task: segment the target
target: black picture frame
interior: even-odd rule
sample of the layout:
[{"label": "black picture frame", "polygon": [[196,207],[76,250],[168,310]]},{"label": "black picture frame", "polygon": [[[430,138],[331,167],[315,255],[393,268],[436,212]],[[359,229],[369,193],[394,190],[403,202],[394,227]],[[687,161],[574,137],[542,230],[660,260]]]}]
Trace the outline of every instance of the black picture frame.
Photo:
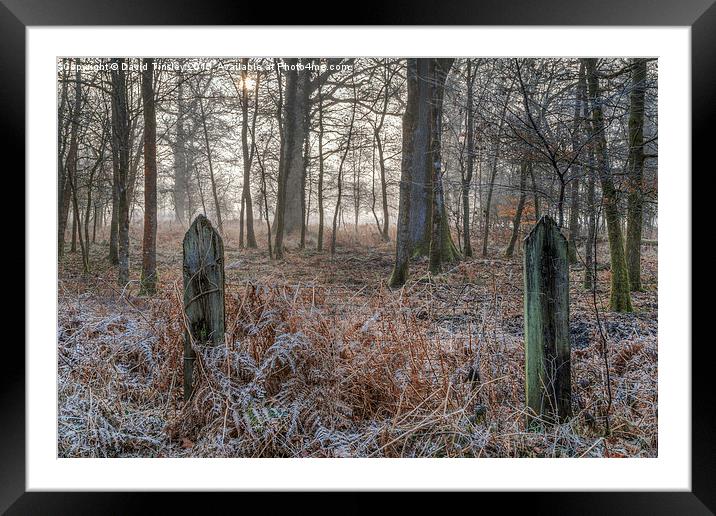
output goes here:
[{"label": "black picture frame", "polygon": [[[692,31],[692,155],[693,171],[702,162],[704,172],[713,170],[711,154],[716,119],[716,5],[713,0],[601,0],[552,0],[541,2],[526,0],[449,1],[401,0],[390,4],[368,0],[349,14],[326,2],[282,4],[173,0],[0,0],[0,116],[2,149],[19,158],[14,170],[24,170],[24,153],[25,117],[25,28],[33,25],[248,25],[319,24],[316,12],[329,14],[319,23],[334,25],[542,25],[690,26]],[[716,510],[716,447],[713,436],[713,409],[708,340],[692,348],[692,490],[688,492],[473,493],[467,502],[477,510],[487,510],[489,501],[528,504],[532,513],[619,514],[713,514]],[[189,501],[184,494],[70,493],[27,493],[25,487],[25,354],[22,347],[5,345],[3,362],[13,361],[13,368],[2,368],[0,398],[0,510],[12,514],[125,514],[149,510],[149,497],[158,497],[164,512],[170,512],[172,504],[186,511],[206,503],[200,500]],[[344,504],[341,512],[368,512],[375,508],[355,493],[350,503]],[[406,502],[403,511],[424,505],[422,494],[415,494]],[[309,502],[309,494],[290,494],[292,505]],[[212,505],[232,495],[212,493]],[[313,512],[330,505],[311,503]],[[687,348],[692,342],[671,343]]]}]

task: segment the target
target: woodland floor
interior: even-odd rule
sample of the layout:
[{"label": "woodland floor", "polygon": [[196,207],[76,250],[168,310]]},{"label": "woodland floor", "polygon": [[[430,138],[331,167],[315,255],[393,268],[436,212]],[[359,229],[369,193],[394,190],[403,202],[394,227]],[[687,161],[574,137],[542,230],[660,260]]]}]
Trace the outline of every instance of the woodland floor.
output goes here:
[{"label": "woodland floor", "polygon": [[[606,248],[600,248],[596,308],[592,292],[582,289],[582,266],[571,267],[570,320],[572,343],[573,418],[564,424],[530,432],[525,429],[521,254],[504,260],[501,246],[490,250],[490,257],[461,260],[443,274],[429,278],[426,261],[411,262],[411,280],[402,290],[391,290],[384,286],[392,268],[393,245],[381,243],[368,227],[340,234],[336,256],[317,252],[311,239],[306,250],[289,250],[283,263],[270,261],[264,248],[265,236],[258,234],[260,250],[239,250],[237,228],[227,227],[226,254],[226,345],[198,350],[195,396],[184,404],[182,389],[181,243],[182,229],[161,226],[158,241],[159,292],[152,298],[139,296],[137,280],[122,288],[116,284],[116,271],[105,258],[108,250],[104,234],[91,249],[91,274],[82,275],[80,254],[68,252],[59,268],[58,343],[58,456],[63,457],[403,457],[652,457],[657,456],[657,247],[643,247],[643,292],[633,293],[634,314],[608,313],[609,276]],[[141,227],[131,228],[131,277],[138,280],[141,261]],[[609,407],[601,342],[606,338],[612,401]]]}]

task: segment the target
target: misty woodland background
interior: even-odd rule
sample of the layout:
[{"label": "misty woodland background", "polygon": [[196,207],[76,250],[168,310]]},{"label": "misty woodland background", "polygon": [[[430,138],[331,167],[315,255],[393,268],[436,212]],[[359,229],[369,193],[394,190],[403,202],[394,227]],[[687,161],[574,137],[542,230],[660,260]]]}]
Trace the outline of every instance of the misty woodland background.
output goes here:
[{"label": "misty woodland background", "polygon": [[[58,61],[58,454],[62,457],[190,456],[305,457],[652,457],[657,455],[657,60],[645,58],[623,59],[322,59],[67,59]],[[525,424],[522,239],[544,214],[552,218],[569,241],[572,418],[530,429]],[[193,396],[185,403],[182,382],[184,334],[182,240],[191,222],[202,213],[223,237],[226,280],[226,336],[221,346],[197,345]]]}]

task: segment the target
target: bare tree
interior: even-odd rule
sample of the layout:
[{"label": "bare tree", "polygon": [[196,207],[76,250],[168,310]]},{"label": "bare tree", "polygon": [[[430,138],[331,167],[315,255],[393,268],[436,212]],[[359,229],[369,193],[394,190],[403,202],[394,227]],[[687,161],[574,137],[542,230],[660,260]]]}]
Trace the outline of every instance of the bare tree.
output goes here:
[{"label": "bare tree", "polygon": [[335,253],[336,248],[337,226],[338,215],[341,206],[343,171],[346,158],[351,148],[355,120],[357,101],[357,97],[355,80],[352,81],[353,95],[353,100],[351,108],[351,117],[348,126],[348,133],[346,139],[345,149],[342,155],[338,170],[337,183],[338,191],[332,226],[330,253],[332,257]]},{"label": "bare tree", "polygon": [[142,260],[141,291],[152,295],[156,290],[157,279],[156,260],[157,214],[157,168],[156,145],[156,117],[153,80],[154,76],[154,60],[146,57],[143,61],[142,80],[142,93],[144,124],[144,221]]},{"label": "bare tree", "polygon": [[[253,218],[253,205],[251,193],[250,182],[251,165],[255,148],[254,145],[249,146],[248,141],[248,108],[249,102],[248,87],[248,67],[249,61],[247,57],[241,60],[243,66],[241,72],[241,99],[242,121],[241,135],[242,145],[242,155],[244,171],[243,178],[242,201],[242,212],[245,216],[246,226],[246,237],[247,247],[256,249],[257,245],[254,231]],[[256,106],[254,106],[251,131],[252,139],[255,132],[256,122],[258,111]],[[254,81],[254,95],[257,100],[260,77],[257,75]],[[243,223],[241,229],[243,232]],[[240,217],[243,221],[244,217]],[[243,245],[243,238],[241,242]]]},{"label": "bare tree", "polygon": [[643,172],[645,155],[644,150],[644,112],[647,64],[645,58],[636,58],[631,60],[631,88],[628,127],[628,138],[629,154],[627,167],[628,189],[626,256],[631,291],[638,291],[642,289],[641,280],[641,246],[643,219]]},{"label": "bare tree", "polygon": [[118,250],[118,263],[119,267],[118,282],[122,287],[129,282],[129,193],[128,189],[129,183],[129,120],[126,77],[123,58],[113,58],[113,62],[117,67],[111,71],[112,85],[112,130],[113,156],[116,161],[117,228]]},{"label": "bare tree", "polygon": [[602,106],[603,102],[597,70],[597,58],[592,58],[584,58],[592,115],[592,136],[595,140],[597,169],[602,189],[604,211],[607,225],[611,263],[611,280],[610,309],[614,311],[627,312],[632,311],[629,280],[624,250],[624,242],[620,219],[617,192],[612,175],[609,163]]},{"label": "bare tree", "polygon": [[206,112],[205,114],[203,99],[202,99],[200,94],[198,102],[200,113],[201,121],[205,143],[205,148],[207,156],[211,185],[212,193],[219,232],[223,237],[224,233],[223,220],[222,221],[221,206],[219,200],[215,174],[214,171],[211,146],[208,133]]}]

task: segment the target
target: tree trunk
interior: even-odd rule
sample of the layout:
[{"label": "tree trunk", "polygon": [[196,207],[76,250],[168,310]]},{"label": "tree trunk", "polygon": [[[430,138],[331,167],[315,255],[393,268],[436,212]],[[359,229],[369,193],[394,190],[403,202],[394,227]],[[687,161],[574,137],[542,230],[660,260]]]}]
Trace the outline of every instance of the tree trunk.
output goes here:
[{"label": "tree trunk", "polygon": [[611,264],[611,281],[610,310],[620,312],[632,312],[628,271],[624,251],[624,242],[618,208],[618,200],[617,193],[609,166],[604,123],[602,109],[602,100],[598,80],[595,58],[588,58],[583,60],[586,68],[590,102],[592,107],[593,127],[593,132],[592,136],[595,140],[597,166],[598,174],[602,188],[604,210],[607,227]]},{"label": "tree trunk", "polygon": [[[70,142],[65,165],[65,183],[63,193],[63,205],[61,206],[60,225],[64,224],[61,228],[60,257],[62,254],[64,243],[64,235],[66,222],[69,209],[70,201],[73,200],[73,211],[77,211],[76,204],[76,193],[75,189],[77,170],[79,139],[80,113],[82,104],[81,75],[80,60],[76,59],[74,102],[71,119]],[[71,252],[76,252],[76,246],[78,226],[77,219],[80,213],[74,213],[72,221],[72,235]]]},{"label": "tree trunk", "polygon": [[244,221],[245,199],[243,196],[243,187],[242,189],[242,193],[240,205],[239,224],[240,222],[239,231],[239,248],[244,249]]},{"label": "tree trunk", "polygon": [[119,58],[114,60],[118,64],[118,69],[112,73],[112,88],[114,109],[113,114],[113,137],[115,146],[117,150],[118,166],[118,186],[117,190],[118,200],[117,231],[118,241],[118,282],[122,287],[129,282],[129,193],[128,189],[129,173],[129,117],[127,101],[126,76],[123,69],[124,59]]},{"label": "tree trunk", "polygon": [[80,208],[78,200],[78,188],[76,174],[76,167],[73,169],[68,169],[68,177],[70,185],[72,198],[72,211],[73,215],[72,234],[72,252],[76,252],[76,244],[78,239],[80,246],[84,273],[89,273],[89,262],[88,249],[86,248],[82,233],[82,221],[80,217]]},{"label": "tree trunk", "polygon": [[99,206],[98,206],[96,201],[95,200],[94,207],[93,223],[92,238],[92,244],[96,243],[96,234],[98,222],[98,220],[100,213]]},{"label": "tree trunk", "polygon": [[116,150],[116,156],[118,160],[118,185],[117,189],[118,201],[117,231],[118,237],[118,283],[123,287],[129,282],[129,198],[128,194],[129,166],[129,117],[127,101],[127,89],[125,72],[123,68],[124,58],[116,58],[112,61],[117,64],[117,70],[112,70],[113,132],[113,145]]},{"label": "tree trunk", "polygon": [[[288,91],[289,87],[287,82],[284,130],[286,134],[286,142],[291,144],[285,148],[285,179],[286,183],[285,194],[281,200],[282,204],[280,209],[283,213],[283,233],[290,234],[300,229],[303,220],[302,199],[302,190],[304,182],[304,168],[303,145],[306,129],[306,119],[305,115],[309,96],[309,70],[287,70],[287,78],[293,78],[292,92]],[[299,64],[297,59],[288,59],[286,63],[290,66]],[[278,229],[276,235],[278,239]]]},{"label": "tree trunk", "polygon": [[[431,242],[435,242],[433,252],[440,252],[440,263],[452,262],[460,256],[451,238],[442,188],[442,177],[432,161],[440,140],[433,137],[436,133],[435,122],[442,113],[441,106],[433,109],[436,93],[442,98],[446,78],[453,59],[408,59],[408,97],[403,118],[403,147],[401,167],[401,179],[400,210],[408,210],[398,217],[398,230],[399,240],[396,244],[396,261],[390,280],[390,286],[403,285],[407,278],[409,255],[431,254]],[[440,216],[434,217],[436,204]],[[439,70],[436,83],[435,70],[437,66]],[[436,253],[432,264],[438,261]],[[437,224],[433,224],[435,217]],[[406,224],[407,228],[400,225]]]},{"label": "tree trunk", "polygon": [[509,103],[510,94],[506,93],[500,121],[498,126],[493,158],[486,200],[484,208],[484,218],[482,255],[486,257],[488,250],[488,241],[490,226],[490,218],[492,206],[492,199],[494,190],[494,186],[498,168],[501,138],[507,107]]},{"label": "tree trunk", "polygon": [[[94,184],[94,180],[97,170],[102,166],[104,159],[104,153],[106,142],[106,133],[103,131],[101,135],[101,141],[97,159],[91,169],[89,175],[86,188],[86,198],[84,222],[84,235],[83,260],[85,268],[85,272],[89,272],[89,255],[90,245],[89,222],[92,213],[94,213],[94,226],[92,238],[93,243],[96,229],[97,208],[95,202],[93,211],[92,189]],[[82,236],[80,231],[80,238]]]},{"label": "tree trunk", "polygon": [[430,152],[431,100],[431,79],[432,59],[416,59],[414,88],[416,89],[412,108],[414,120],[413,133],[410,140],[412,148],[409,154],[410,162],[406,165],[411,168],[410,199],[409,229],[411,253],[416,256],[428,255],[431,230],[432,198],[432,166],[429,159]]},{"label": "tree trunk", "polygon": [[[569,237],[568,241],[569,245],[569,262],[575,265],[578,261],[577,256],[577,240],[579,236],[579,222],[580,200],[579,190],[582,168],[575,163],[572,165],[573,169],[570,197]],[[579,80],[576,93],[576,99],[574,115],[574,123],[572,139],[572,150],[575,154],[580,152],[583,139],[582,118],[581,114],[583,103],[586,97],[586,80],[584,74],[584,66],[581,64],[579,72]]]},{"label": "tree trunk", "polygon": [[188,223],[187,202],[188,167],[186,153],[186,144],[187,136],[185,127],[186,109],[186,104],[183,93],[184,89],[184,78],[180,74],[177,89],[178,98],[177,103],[176,138],[173,146],[174,164],[174,172],[173,197],[176,221],[182,224]]},{"label": "tree trunk", "polygon": [[596,221],[595,190],[594,152],[591,143],[588,150],[589,155],[588,162],[587,207],[587,237],[585,247],[585,267],[583,281],[583,286],[585,290],[590,290],[594,287],[595,275],[594,269],[596,258],[594,255],[594,249],[596,234]]},{"label": "tree trunk", "polygon": [[202,212],[204,216],[207,216],[206,202],[201,181],[201,179],[198,167],[195,165],[193,166],[197,184],[197,188],[199,192],[199,196],[202,208]]},{"label": "tree trunk", "polygon": [[529,169],[530,174],[533,197],[533,201],[535,214],[535,222],[541,218],[540,210],[539,195],[539,191],[537,185],[535,174],[533,166],[530,166]]},{"label": "tree trunk", "polygon": [[[97,165],[95,165],[91,170],[86,189],[86,198],[84,222],[84,235],[85,243],[84,247],[87,252],[87,259],[86,257],[87,268],[89,271],[89,255],[90,241],[89,224],[92,214],[92,190],[95,172]],[[101,153],[98,158],[98,162],[101,162],[102,158]]]},{"label": "tree trunk", "polygon": [[360,203],[361,199],[360,194],[360,177],[359,173],[362,159],[362,154],[359,150],[358,162],[356,164],[355,155],[355,150],[353,150],[351,164],[352,162],[353,182],[353,194],[354,228],[354,232],[357,238],[358,233],[358,229],[360,209]]},{"label": "tree trunk", "polygon": [[470,204],[469,199],[470,189],[474,168],[475,137],[474,132],[473,91],[475,76],[472,70],[472,59],[467,59],[467,102],[466,125],[466,149],[467,153],[466,162],[466,173],[462,178],[462,193],[463,225],[462,232],[464,257],[473,257],[473,251],[471,246],[470,223]]},{"label": "tree trunk", "polygon": [[390,241],[389,228],[389,210],[385,161],[383,143],[381,137],[381,133],[387,112],[389,99],[389,93],[392,75],[390,71],[386,60],[384,71],[384,92],[383,105],[379,123],[376,127],[374,132],[378,154],[378,161],[380,169],[381,197],[382,202],[383,220],[381,234],[382,239],[385,243]]},{"label": "tree trunk", "polygon": [[319,126],[318,139],[318,162],[319,170],[317,192],[318,211],[319,219],[317,241],[317,251],[323,251],[324,226],[324,189],[323,185],[324,179],[324,162],[323,139],[324,135],[323,112],[323,103],[322,90],[319,83],[318,96],[318,122]]},{"label": "tree trunk", "polygon": [[199,100],[199,105],[206,150],[213,197],[219,232],[223,237],[224,233],[223,224],[222,220],[221,210],[215,178],[210,143],[209,139],[205,113],[201,97]]},{"label": "tree trunk", "polygon": [[371,153],[371,212],[374,218],[378,232],[382,239],[383,230],[381,225],[380,220],[376,212],[376,204],[377,200],[375,186],[376,160],[376,141],[375,130],[373,134]]},{"label": "tree trunk", "polygon": [[296,65],[298,59],[293,58],[285,60],[289,67],[286,72],[286,79],[285,98],[279,101],[283,115],[281,133],[281,153],[279,162],[278,185],[274,223],[275,238],[274,255],[275,259],[282,259],[284,247],[283,243],[286,207],[287,185],[289,170],[289,161],[294,153],[296,131],[295,128],[297,115],[295,106],[297,91],[297,71],[290,67]]},{"label": "tree trunk", "polygon": [[[249,149],[248,138],[248,87],[247,82],[248,76],[247,72],[248,58],[242,59],[243,66],[241,72],[242,92],[241,102],[242,114],[242,126],[241,133],[242,145],[243,171],[242,208],[246,223],[246,239],[247,247],[256,249],[257,245],[254,231],[253,216],[253,204],[250,185],[250,174],[253,155],[253,145]],[[252,122],[252,138],[254,137],[257,112],[255,107]],[[254,87],[254,96],[258,96],[259,75],[256,76]]]},{"label": "tree trunk", "polygon": [[482,256],[487,256],[488,250],[488,242],[490,226],[490,218],[492,206],[492,199],[497,171],[497,164],[498,160],[497,155],[497,148],[496,150],[496,154],[493,160],[492,168],[488,185],[486,201],[483,209],[484,217],[483,235]]},{"label": "tree trunk", "polygon": [[[72,222],[71,231],[72,235],[71,242],[71,246],[70,253],[76,253],[77,249],[76,245],[77,243],[77,217],[76,211],[73,206],[72,213]],[[71,197],[74,197],[74,187],[70,182]]]},{"label": "tree trunk", "polygon": [[309,119],[308,107],[306,102],[306,112],[304,113],[305,121],[305,129],[303,137],[303,162],[301,174],[301,188],[300,192],[301,206],[300,241],[299,246],[300,250],[305,248],[305,244],[307,225],[307,213],[306,190],[306,185],[309,163],[309,146],[310,142]]},{"label": "tree trunk", "polygon": [[376,142],[378,153],[378,160],[380,172],[381,195],[383,216],[381,236],[384,242],[390,242],[389,225],[390,216],[389,212],[387,187],[386,170],[383,146],[379,132],[376,135]]},{"label": "tree trunk", "polygon": [[399,205],[397,227],[395,264],[389,280],[389,286],[394,287],[400,287],[407,281],[411,246],[410,219],[412,183],[412,168],[415,131],[418,120],[417,114],[418,94],[418,59],[408,59],[406,76],[407,82],[407,96],[406,107],[402,119],[402,148]]},{"label": "tree trunk", "polygon": [[577,254],[577,241],[579,230],[579,208],[580,204],[579,199],[579,187],[580,181],[578,176],[572,179],[570,187],[570,208],[568,227],[568,231],[569,237],[568,242],[569,246],[568,251],[569,262],[575,265],[578,261]]},{"label": "tree trunk", "polygon": [[[75,114],[79,112],[78,103],[79,99],[75,98],[75,105],[74,112],[71,117],[67,116],[63,127],[63,117],[67,109],[68,99],[68,83],[64,65],[67,60],[63,59],[62,85],[58,121],[58,223],[58,258],[62,257],[64,253],[65,235],[69,209],[69,185],[67,177],[67,169],[68,161],[64,161],[64,155],[66,139],[66,130],[68,125],[71,124],[71,135],[74,134],[76,140],[78,122],[75,122]],[[72,138],[69,146],[72,147]]]},{"label": "tree trunk", "polygon": [[519,234],[519,230],[526,197],[526,185],[528,168],[531,168],[531,163],[523,162],[520,168],[520,195],[513,220],[513,225],[512,232],[509,244],[505,251],[505,255],[508,259],[513,256],[514,250]]},{"label": "tree trunk", "polygon": [[130,152],[130,162],[128,179],[127,183],[128,197],[130,208],[129,220],[131,224],[134,207],[136,206],[135,195],[139,166],[143,152],[143,147],[142,138],[135,138],[138,117],[130,124],[129,141],[129,150],[136,146],[136,150],[132,156]]},{"label": "tree trunk", "polygon": [[267,245],[270,259],[273,259],[272,243],[271,226],[269,219],[269,212],[266,183],[266,173],[262,159],[256,148],[256,143],[255,138],[251,140],[254,148],[254,153],[257,159],[261,175],[261,194],[264,201],[265,217],[267,229]]},{"label": "tree trunk", "polygon": [[638,291],[642,289],[641,280],[641,247],[643,216],[643,187],[642,183],[644,158],[644,108],[646,84],[646,60],[642,58],[636,58],[631,61],[632,67],[632,90],[630,96],[630,108],[628,126],[629,152],[627,178],[628,192],[626,254],[631,291]]},{"label": "tree trunk", "polygon": [[[410,192],[411,196],[409,218],[410,251],[413,256],[429,255],[432,227],[433,201],[441,203],[444,210],[441,215],[442,225],[447,226],[447,218],[442,195],[442,188],[434,182],[433,165],[430,160],[432,127],[434,118],[431,105],[433,92],[432,79],[435,59],[417,58],[415,87],[417,91],[413,99],[414,133],[410,141],[412,148],[409,154],[412,180]],[[441,252],[443,262],[453,262],[459,255],[448,230],[443,235]],[[443,90],[444,83],[437,87]],[[447,64],[444,68],[449,69]]]},{"label": "tree trunk", "polygon": [[333,218],[330,253],[332,257],[335,253],[336,247],[337,227],[337,223],[339,211],[341,208],[342,186],[342,178],[344,165],[347,155],[351,148],[352,139],[357,103],[357,89],[354,79],[353,84],[353,99],[351,117],[345,150],[343,154],[339,165],[337,181],[338,191],[336,204]]},{"label": "tree trunk", "polygon": [[445,204],[442,179],[443,174],[441,145],[442,137],[442,112],[445,82],[454,59],[435,59],[432,68],[433,73],[431,101],[432,112],[431,117],[431,125],[430,161],[432,168],[432,224],[429,259],[429,269],[431,273],[436,274],[440,272],[445,245],[449,245],[453,242],[445,243],[445,236],[449,236],[449,229]]},{"label": "tree trunk", "polygon": [[113,164],[112,183],[112,204],[110,222],[110,235],[108,259],[112,265],[117,265],[119,262],[118,227],[119,215],[119,161],[118,150],[113,142],[112,147],[112,160]]},{"label": "tree trunk", "polygon": [[147,67],[142,72],[142,92],[144,127],[143,137],[144,153],[144,223],[142,261],[141,292],[151,295],[155,293],[157,281],[156,260],[157,214],[157,171],[156,148],[156,120],[153,79],[154,73],[152,58],[145,58],[142,63]]}]

